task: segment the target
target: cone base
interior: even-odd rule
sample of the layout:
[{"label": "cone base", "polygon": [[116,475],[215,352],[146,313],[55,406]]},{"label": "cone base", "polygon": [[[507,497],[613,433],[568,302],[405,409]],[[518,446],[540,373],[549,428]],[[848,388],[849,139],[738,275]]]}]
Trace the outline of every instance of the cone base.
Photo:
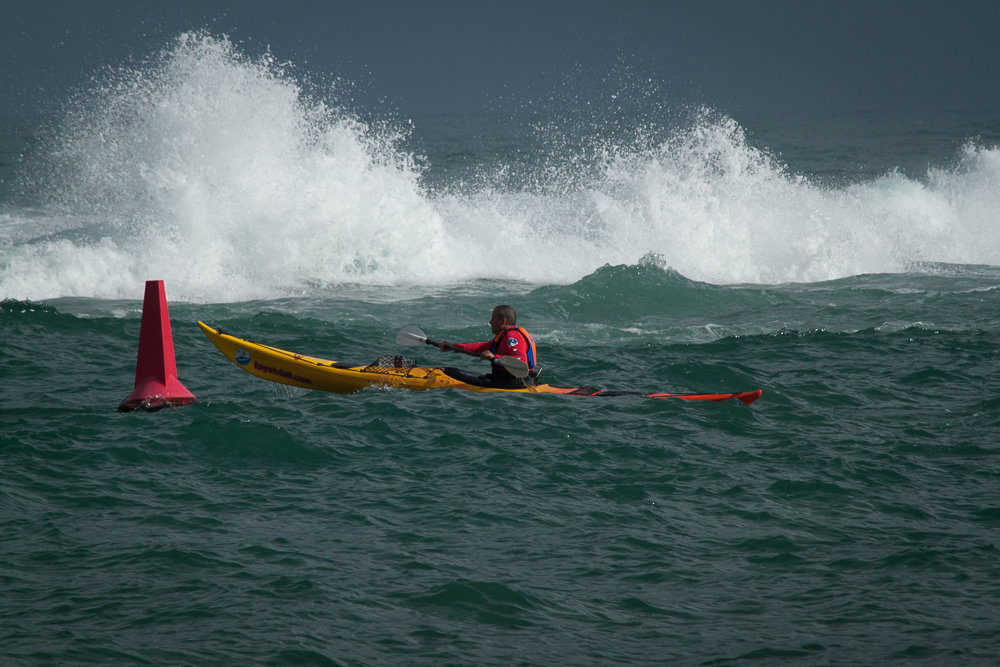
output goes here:
[{"label": "cone base", "polygon": [[194,395],[189,391],[178,380],[173,380],[169,386],[154,380],[148,380],[135,388],[131,394],[118,406],[118,412],[129,412],[137,409],[141,409],[152,412],[169,406],[176,407],[193,403],[196,399]]},{"label": "cone base", "polygon": [[154,412],[167,407],[178,407],[194,403],[196,398],[192,397],[166,397],[154,396],[123,401],[116,409],[120,412],[130,412],[139,409],[149,412]]}]

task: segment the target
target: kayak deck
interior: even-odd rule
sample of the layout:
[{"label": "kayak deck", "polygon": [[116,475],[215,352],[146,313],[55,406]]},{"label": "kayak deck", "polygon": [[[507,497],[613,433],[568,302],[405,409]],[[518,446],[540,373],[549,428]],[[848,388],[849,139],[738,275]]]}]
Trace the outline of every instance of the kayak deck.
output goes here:
[{"label": "kayak deck", "polygon": [[611,391],[588,387],[558,387],[542,384],[513,388],[482,386],[451,377],[445,368],[416,366],[401,356],[380,357],[379,362],[363,366],[347,364],[327,359],[300,354],[239,338],[199,321],[198,325],[213,344],[232,362],[246,372],[264,380],[308,389],[345,394],[355,393],[369,386],[395,387],[416,390],[451,388],[482,393],[498,392],[559,394],[577,396],[616,396],[633,395],[654,398],[676,398],[692,401],[724,401],[734,398],[748,405],[760,397],[762,393],[760,389],[744,392],[705,394],[654,393]]}]

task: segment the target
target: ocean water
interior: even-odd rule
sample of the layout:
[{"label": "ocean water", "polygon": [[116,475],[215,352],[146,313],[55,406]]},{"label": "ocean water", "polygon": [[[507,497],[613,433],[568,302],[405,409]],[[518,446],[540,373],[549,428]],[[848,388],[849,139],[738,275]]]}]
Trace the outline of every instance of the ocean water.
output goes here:
[{"label": "ocean water", "polygon": [[[223,37],[192,33],[149,59],[101,73],[53,114],[2,120],[0,138],[0,649],[4,664],[995,664],[1000,647],[1000,378],[1000,115],[987,113],[734,115],[667,99],[636,83],[629,99],[513,114],[419,117],[353,112],[340,94],[271,59],[249,57]],[[200,319],[243,337],[307,354],[360,363],[403,352],[423,363],[482,369],[476,360],[395,345],[396,330],[411,323],[448,340],[484,340],[495,304],[510,303],[537,340],[545,382],[628,390],[706,392],[764,389],[752,406],[659,400],[368,390],[348,397],[296,389],[247,376],[221,356],[194,325]],[[200,400],[184,408],[124,414],[114,411],[133,386],[143,283],[165,280],[180,379]]]}]

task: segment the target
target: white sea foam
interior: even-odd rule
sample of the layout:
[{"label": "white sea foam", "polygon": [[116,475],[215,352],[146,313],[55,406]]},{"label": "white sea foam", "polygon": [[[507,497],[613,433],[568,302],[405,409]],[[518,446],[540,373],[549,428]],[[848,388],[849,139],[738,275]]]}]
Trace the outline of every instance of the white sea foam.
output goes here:
[{"label": "white sea foam", "polygon": [[738,122],[709,111],[692,123],[647,146],[603,147],[586,167],[587,178],[566,178],[574,164],[550,171],[552,182],[528,189],[480,185],[433,194],[424,189],[414,156],[402,149],[399,136],[307,96],[293,73],[268,57],[250,60],[224,38],[188,33],[152,62],[105,77],[73,104],[53,155],[52,206],[41,214],[6,213],[0,222],[0,297],[44,299],[58,296],[135,297],[147,278],[165,278],[174,300],[224,301],[302,293],[338,284],[450,284],[478,278],[512,278],[540,283],[570,283],[606,264],[634,263],[651,252],[689,278],[716,283],[816,281],[864,273],[905,271],[915,262],[1000,264],[1000,150],[968,144],[954,169],[932,168],[921,182],[896,173],[847,187],[821,187],[789,172],[769,154],[749,144]]}]

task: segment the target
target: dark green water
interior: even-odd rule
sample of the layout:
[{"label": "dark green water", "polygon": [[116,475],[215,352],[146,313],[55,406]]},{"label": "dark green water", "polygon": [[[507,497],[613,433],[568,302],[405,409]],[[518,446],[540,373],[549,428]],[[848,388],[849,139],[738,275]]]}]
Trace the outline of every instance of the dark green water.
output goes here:
[{"label": "dark green water", "polygon": [[[4,302],[0,452],[0,639],[6,663],[309,664],[766,664],[780,662],[859,664],[992,664],[1000,644],[997,548],[1000,525],[996,297],[1000,273],[985,267],[935,267],[932,273],[865,276],[811,285],[718,287],[692,282],[651,265],[607,267],[568,287],[505,286],[487,281],[422,294],[354,288],[314,297],[217,305],[171,304],[179,376],[200,403],[155,413],[118,414],[114,407],[131,390],[140,302],[71,298]],[[357,361],[397,352],[395,329],[411,322],[450,340],[482,340],[496,299],[513,302],[537,339],[548,382],[625,389],[712,391],[764,388],[757,403],[696,404],[626,397],[611,399],[374,390],[346,397],[294,389],[254,379],[225,360],[193,325],[200,318],[250,338],[306,353]],[[428,348],[417,358],[424,363],[457,362]]]}]

